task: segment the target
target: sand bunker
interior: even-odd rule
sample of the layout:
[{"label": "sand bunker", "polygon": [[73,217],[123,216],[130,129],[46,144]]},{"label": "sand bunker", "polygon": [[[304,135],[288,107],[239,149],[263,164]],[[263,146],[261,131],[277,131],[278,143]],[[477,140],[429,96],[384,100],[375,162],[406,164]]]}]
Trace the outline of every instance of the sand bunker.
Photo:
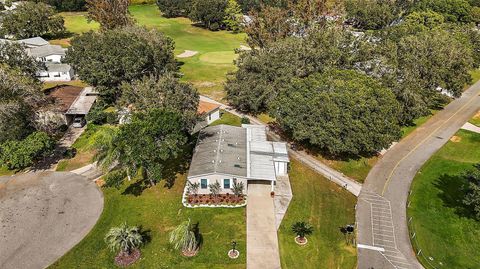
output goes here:
[{"label": "sand bunker", "polygon": [[184,52],[176,56],[179,58],[186,58],[191,57],[199,53],[198,52],[198,51],[185,50]]}]

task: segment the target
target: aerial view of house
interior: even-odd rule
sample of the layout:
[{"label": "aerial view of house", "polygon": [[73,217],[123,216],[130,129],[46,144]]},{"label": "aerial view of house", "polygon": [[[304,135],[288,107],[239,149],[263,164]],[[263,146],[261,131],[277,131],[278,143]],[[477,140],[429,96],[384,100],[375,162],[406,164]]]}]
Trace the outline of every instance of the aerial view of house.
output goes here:
[{"label": "aerial view of house", "polygon": [[206,194],[210,192],[208,186],[215,182],[219,182],[221,186],[221,193],[233,193],[231,189],[234,183],[241,183],[248,187],[248,181],[264,181],[271,185],[271,190],[274,191],[275,182],[278,176],[285,176],[287,173],[289,160],[286,143],[267,141],[266,126],[246,125],[245,124],[240,127],[225,125],[219,125],[206,128],[200,131],[189,170],[187,179],[191,183],[196,183],[200,184],[199,193]]},{"label": "aerial view of house", "polygon": [[0,269],[185,268],[244,269],[480,269],[480,0],[34,0],[0,0]]}]

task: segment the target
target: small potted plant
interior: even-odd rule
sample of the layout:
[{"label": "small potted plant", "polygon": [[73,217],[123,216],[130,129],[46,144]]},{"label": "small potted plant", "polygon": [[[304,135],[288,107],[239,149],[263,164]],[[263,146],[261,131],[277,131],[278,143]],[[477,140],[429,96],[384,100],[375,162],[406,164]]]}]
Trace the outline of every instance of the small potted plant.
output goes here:
[{"label": "small potted plant", "polygon": [[292,232],[296,234],[295,241],[297,244],[302,245],[306,245],[308,241],[306,237],[307,235],[311,235],[313,232],[313,228],[309,223],[305,222],[301,221],[303,222],[297,222],[292,225]]},{"label": "small potted plant", "polygon": [[273,191],[271,191],[270,194],[272,198],[274,198],[275,192]]}]

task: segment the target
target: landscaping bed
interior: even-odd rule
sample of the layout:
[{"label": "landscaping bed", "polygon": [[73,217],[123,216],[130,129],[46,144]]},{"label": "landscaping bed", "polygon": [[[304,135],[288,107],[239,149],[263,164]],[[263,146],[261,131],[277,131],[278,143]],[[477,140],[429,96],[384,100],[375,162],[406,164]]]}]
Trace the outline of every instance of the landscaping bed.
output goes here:
[{"label": "landscaping bed", "polygon": [[244,206],[246,202],[246,198],[242,196],[238,196],[230,194],[219,194],[218,197],[214,197],[213,195],[209,194],[197,194],[195,195],[188,195],[186,200],[188,204],[193,206],[198,205],[224,205],[237,206],[239,205]]}]

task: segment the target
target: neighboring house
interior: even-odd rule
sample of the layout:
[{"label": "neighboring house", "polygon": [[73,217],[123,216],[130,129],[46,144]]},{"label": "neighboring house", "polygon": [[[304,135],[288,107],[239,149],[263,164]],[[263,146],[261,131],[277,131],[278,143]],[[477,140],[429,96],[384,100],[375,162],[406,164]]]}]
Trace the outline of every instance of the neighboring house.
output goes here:
[{"label": "neighboring house", "polygon": [[206,121],[207,125],[208,125],[217,120],[220,119],[220,105],[218,104],[208,102],[200,100],[199,103],[197,110],[197,113]]},{"label": "neighboring house", "polygon": [[191,163],[187,179],[191,183],[200,183],[199,194],[210,194],[209,185],[219,181],[221,188],[221,193],[232,193],[231,189],[235,182],[242,182],[248,192],[248,183],[252,181],[263,181],[272,185],[272,192],[278,176],[287,176],[289,159],[286,143],[267,141],[266,130],[264,126],[256,125],[244,125],[240,127],[226,125],[222,125],[207,127],[200,131],[197,143]]},{"label": "neighboring house", "polygon": [[197,113],[200,118],[194,128],[192,132],[192,133],[196,133],[202,129],[206,127],[213,122],[219,119],[220,119],[220,105],[218,104],[213,103],[200,100],[198,105],[197,112]]},{"label": "neighboring house", "polygon": [[65,56],[66,55],[65,50],[61,46],[57,45],[51,45],[47,44],[49,45],[45,45],[37,47],[32,47],[27,49],[27,54],[34,58],[38,61],[46,63],[61,63]]},{"label": "neighboring house", "polygon": [[71,66],[67,64],[55,63],[45,63],[46,69],[41,71],[37,72],[37,77],[42,81],[69,81],[73,79],[74,75],[74,74],[73,70]]},{"label": "neighboring house", "polygon": [[58,45],[50,45],[49,42],[40,37],[24,39],[15,41],[22,44],[26,47],[26,51],[28,55],[36,59],[37,61],[45,63],[45,69],[38,72],[37,77],[42,81],[69,81],[74,79],[74,71],[71,66],[62,62],[66,54],[65,49]]},{"label": "neighboring house", "polygon": [[55,123],[56,125],[67,124],[67,125],[71,123],[75,117],[85,117],[89,112],[96,100],[98,93],[93,91],[92,87],[87,87],[85,88],[67,85],[61,85],[45,90],[45,94],[53,101],[53,104],[42,111],[36,113],[41,122],[46,124],[49,122]]},{"label": "neighboring house", "polygon": [[44,39],[40,37],[35,37],[31,38],[19,40],[15,41],[24,45],[28,48],[34,48],[43,46],[50,45],[49,42]]}]

